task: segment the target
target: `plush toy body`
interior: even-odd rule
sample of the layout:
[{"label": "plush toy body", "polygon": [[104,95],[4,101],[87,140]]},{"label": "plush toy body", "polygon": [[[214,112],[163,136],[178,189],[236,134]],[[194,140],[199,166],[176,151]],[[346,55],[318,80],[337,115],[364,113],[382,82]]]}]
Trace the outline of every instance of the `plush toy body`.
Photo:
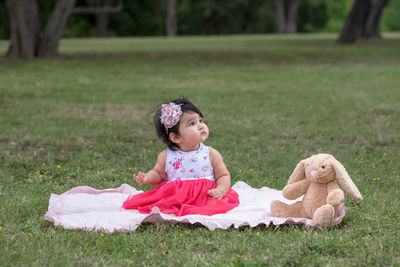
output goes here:
[{"label": "plush toy body", "polygon": [[338,207],[344,200],[344,193],[335,181],[337,179],[344,190],[354,199],[358,201],[363,199],[359,191],[351,179],[343,165],[331,155],[327,154],[318,154],[301,161],[296,167],[289,179],[288,183],[283,190],[283,196],[290,200],[294,200],[304,195],[302,200],[290,205],[277,200],[271,203],[271,212],[274,217],[299,217],[312,218],[319,226],[329,226],[333,225],[334,219],[337,215],[338,211]]}]

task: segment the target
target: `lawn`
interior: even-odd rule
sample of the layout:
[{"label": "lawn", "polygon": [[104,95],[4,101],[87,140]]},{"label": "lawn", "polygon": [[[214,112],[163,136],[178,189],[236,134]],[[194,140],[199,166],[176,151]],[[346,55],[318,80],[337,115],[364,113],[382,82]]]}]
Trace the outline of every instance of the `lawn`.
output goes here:
[{"label": "lawn", "polygon": [[[322,34],[288,36],[268,35],[251,35],[207,37],[91,39],[63,40],[60,49],[61,55],[58,59],[18,60],[0,59],[0,265],[181,265],[256,266],[261,265],[400,266],[400,33],[386,34],[383,42],[373,41],[344,46],[334,43],[336,35]],[[126,182],[139,189],[148,190],[153,186],[135,184],[131,177],[134,171],[146,171],[154,166],[157,155],[165,146],[157,139],[152,123],[153,112],[161,102],[184,95],[200,107],[210,128],[210,136],[206,143],[220,151],[232,177],[232,183],[243,181],[254,187],[282,188],[296,165],[301,159],[320,152],[332,154],[343,163],[365,199],[357,203],[347,196],[344,204],[350,208],[341,224],[329,229],[315,229],[297,225],[245,227],[211,231],[198,225],[147,224],[130,233],[105,233],[65,230],[44,220],[50,193],[60,194],[75,186],[88,185],[97,188],[112,188]],[[7,51],[7,42],[0,40],[0,53]]]}]

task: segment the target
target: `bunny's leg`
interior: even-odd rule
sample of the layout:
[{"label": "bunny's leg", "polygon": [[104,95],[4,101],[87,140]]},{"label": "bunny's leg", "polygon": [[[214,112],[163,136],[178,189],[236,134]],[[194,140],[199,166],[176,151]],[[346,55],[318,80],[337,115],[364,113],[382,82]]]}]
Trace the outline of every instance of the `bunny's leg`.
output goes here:
[{"label": "bunny's leg", "polygon": [[294,202],[296,203],[290,205],[285,203],[278,200],[276,200],[271,203],[271,214],[275,217],[299,217],[306,218],[308,217],[304,209],[302,201]]},{"label": "bunny's leg", "polygon": [[333,206],[329,204],[325,204],[327,205],[324,205],[315,210],[313,216],[313,221],[319,225],[322,226],[332,226],[334,222],[335,210]]}]

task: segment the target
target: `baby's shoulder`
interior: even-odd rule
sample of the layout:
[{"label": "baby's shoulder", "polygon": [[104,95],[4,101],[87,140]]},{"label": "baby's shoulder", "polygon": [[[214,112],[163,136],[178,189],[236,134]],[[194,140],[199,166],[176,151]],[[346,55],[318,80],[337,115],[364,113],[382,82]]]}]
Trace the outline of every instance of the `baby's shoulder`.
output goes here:
[{"label": "baby's shoulder", "polygon": [[167,149],[163,150],[163,151],[159,153],[158,157],[158,161],[161,162],[165,162],[167,158]]},{"label": "baby's shoulder", "polygon": [[209,150],[210,160],[212,162],[224,160],[223,159],[221,155],[217,150],[212,147],[209,147]]}]

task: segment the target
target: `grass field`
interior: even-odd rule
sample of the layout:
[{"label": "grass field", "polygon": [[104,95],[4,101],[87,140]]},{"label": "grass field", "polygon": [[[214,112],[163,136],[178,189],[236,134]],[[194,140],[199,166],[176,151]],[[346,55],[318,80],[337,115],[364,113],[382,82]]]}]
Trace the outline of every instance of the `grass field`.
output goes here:
[{"label": "grass field", "polygon": [[[383,42],[366,42],[345,46],[334,44],[335,35],[324,34],[291,36],[261,35],[208,37],[146,38],[63,40],[60,49],[61,57],[55,60],[41,59],[31,61],[0,59],[0,265],[187,265],[248,266],[269,265],[296,266],[303,265],[344,266],[400,266],[400,34],[392,33]],[[140,226],[137,231],[129,233],[103,233],[65,230],[44,221],[50,193],[60,194],[75,186],[88,185],[97,188],[117,187],[123,182],[147,191],[152,186],[135,184],[131,177],[134,170],[146,171],[154,165],[157,154],[165,147],[157,140],[151,121],[153,112],[161,102],[184,95],[200,107],[210,128],[210,136],[206,143],[220,151],[231,173],[233,183],[242,180],[254,187],[282,188],[299,160],[320,152],[331,153],[345,166],[365,199],[357,204],[347,196],[344,204],[350,208],[341,224],[331,229],[314,229],[295,225],[232,229],[210,231],[200,226],[161,224]],[[7,44],[4,40],[0,45],[0,53],[6,52]]]}]

